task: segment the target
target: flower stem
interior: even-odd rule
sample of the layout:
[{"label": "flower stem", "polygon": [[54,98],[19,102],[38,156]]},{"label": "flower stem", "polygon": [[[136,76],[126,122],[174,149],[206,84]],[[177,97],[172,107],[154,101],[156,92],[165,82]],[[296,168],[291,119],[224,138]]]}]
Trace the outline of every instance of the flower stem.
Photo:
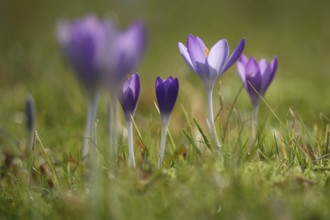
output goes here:
[{"label": "flower stem", "polygon": [[213,107],[213,101],[212,96],[213,92],[213,88],[209,89],[207,89],[208,105],[208,119],[209,127],[214,144],[215,143],[217,150],[219,150],[221,149],[221,145],[218,139],[216,130],[214,122]]},{"label": "flower stem", "polygon": [[108,134],[109,154],[110,162],[111,160],[114,165],[116,163],[118,151],[118,145],[117,128],[118,130],[117,121],[117,101],[114,95],[113,97],[110,96],[108,107],[108,114],[107,112],[108,122],[107,126]]},{"label": "flower stem", "polygon": [[161,136],[160,149],[159,153],[158,168],[160,168],[162,166],[164,158],[165,150],[166,141],[167,131],[170,119],[168,118],[162,118],[162,125]]},{"label": "flower stem", "polygon": [[129,160],[129,166],[134,167],[136,167],[134,154],[133,139],[133,132],[132,121],[133,120],[129,119],[127,121],[128,138],[128,144]]},{"label": "flower stem", "polygon": [[259,105],[257,105],[253,107],[252,122],[252,138],[258,139],[257,138],[258,122],[258,115],[259,109]]},{"label": "flower stem", "polygon": [[87,157],[89,153],[90,147],[93,142],[92,131],[93,125],[96,119],[97,112],[98,92],[96,92],[88,94],[88,105],[87,112],[86,125],[84,139],[82,151],[82,158],[84,161]]}]

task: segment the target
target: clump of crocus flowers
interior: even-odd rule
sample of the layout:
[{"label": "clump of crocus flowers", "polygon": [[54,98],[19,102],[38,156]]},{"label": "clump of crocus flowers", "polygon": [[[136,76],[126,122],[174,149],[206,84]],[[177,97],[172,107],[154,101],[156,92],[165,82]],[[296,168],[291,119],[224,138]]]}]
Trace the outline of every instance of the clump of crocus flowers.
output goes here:
[{"label": "clump of crocus flowers", "polygon": [[218,78],[236,62],[242,53],[245,45],[245,40],[243,39],[239,42],[238,46],[234,49],[233,53],[229,56],[229,48],[228,43],[226,39],[222,39],[217,42],[210,50],[206,47],[204,43],[198,36],[188,35],[187,42],[187,46],[186,46],[180,42],[178,44],[179,50],[183,58],[187,64],[202,80],[206,89],[207,94],[208,106],[208,122],[212,138],[218,150],[221,148],[221,144],[218,138],[214,122],[213,107],[213,89],[216,82]]},{"label": "clump of crocus flowers", "polygon": [[[85,159],[89,154],[90,149],[94,142],[92,134],[92,129],[96,119],[98,95],[103,86],[109,91],[108,130],[110,158],[116,163],[117,151],[117,98],[120,103],[124,113],[128,132],[128,166],[136,167],[134,152],[133,127],[133,118],[135,113],[140,92],[140,77],[138,73],[132,74],[129,78],[127,77],[137,66],[141,60],[147,46],[147,33],[145,25],[141,22],[132,23],[126,30],[120,31],[111,19],[101,20],[92,15],[70,22],[62,20],[57,24],[57,39],[64,54],[74,70],[79,80],[85,89],[88,99],[88,107],[84,140],[82,151],[82,158]],[[273,79],[277,69],[277,58],[273,58],[269,64],[264,58],[259,62],[242,54],[245,44],[245,39],[241,40],[230,55],[227,39],[220,39],[210,50],[198,36],[188,35],[186,46],[180,42],[178,46],[181,54],[186,63],[202,80],[207,93],[208,109],[208,123],[211,135],[216,148],[220,151],[221,147],[215,126],[213,110],[213,89],[218,78],[225,72],[238,60],[237,68],[240,76],[249,94],[253,107],[254,121],[256,125],[259,105],[262,98]],[[158,159],[158,167],[160,168],[164,161],[167,132],[173,109],[177,99],[179,88],[179,80],[171,76],[165,79],[157,78],[155,84],[157,102],[161,120],[161,136]],[[33,115],[32,101],[28,98],[27,105],[27,115]],[[28,130],[33,130],[34,125],[28,121]]]},{"label": "clump of crocus flowers", "polygon": [[101,20],[92,15],[86,17],[69,22],[63,20],[58,23],[56,33],[59,44],[65,56],[75,71],[77,77],[84,87],[88,98],[88,105],[84,143],[82,149],[82,158],[84,159],[88,156],[91,146],[95,143],[92,134],[92,129],[96,119],[97,111],[98,94],[101,88],[105,87],[110,91],[109,118],[108,126],[110,143],[110,150],[114,160],[117,153],[117,115],[116,110],[117,94],[126,77],[137,65],[141,59],[146,47],[147,41],[147,35],[145,25],[141,22],[135,22],[125,31],[119,31],[112,20]]},{"label": "clump of crocus flowers", "polygon": [[278,58],[274,57],[269,64],[266,59],[262,59],[258,62],[252,57],[248,58],[243,53],[237,63],[237,69],[240,77],[250,97],[251,102],[253,107],[253,124],[252,128],[253,136],[256,136],[256,131],[258,119],[258,114],[259,106],[263,96],[264,96],[266,91],[271,83],[276,73],[277,69],[277,59]]}]

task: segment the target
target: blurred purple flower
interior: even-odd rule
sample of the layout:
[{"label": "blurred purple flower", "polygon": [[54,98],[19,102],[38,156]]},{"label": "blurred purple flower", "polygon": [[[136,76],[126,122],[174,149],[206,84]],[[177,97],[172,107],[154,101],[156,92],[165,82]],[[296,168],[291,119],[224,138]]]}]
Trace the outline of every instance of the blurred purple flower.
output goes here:
[{"label": "blurred purple flower", "polygon": [[102,74],[102,70],[104,63],[104,59],[106,52],[108,37],[107,38],[108,30],[104,22],[99,20],[93,14],[80,19],[74,20],[73,22],[63,21],[58,22],[56,32],[59,45],[75,71],[78,77],[86,87],[90,91],[96,90],[99,86]]},{"label": "blurred purple flower", "polygon": [[34,100],[32,95],[28,95],[26,98],[25,113],[26,121],[26,125],[29,132],[34,132],[35,124],[35,109]]},{"label": "blurred purple flower", "polygon": [[230,56],[229,55],[229,48],[228,43],[226,39],[221,39],[209,50],[205,45],[201,39],[192,35],[188,35],[187,42],[187,47],[179,41],[178,45],[179,49],[182,56],[187,64],[194,72],[198,74],[203,81],[205,86],[208,90],[212,89],[215,83],[219,76],[220,76],[235,63],[240,56],[244,48],[245,42],[243,38]]},{"label": "blurred purple flower", "polygon": [[243,53],[237,64],[238,73],[243,82],[246,89],[250,95],[251,101],[254,107],[258,106],[260,101],[260,96],[264,96],[266,91],[273,79],[275,75],[277,68],[277,59],[278,58],[274,57],[269,64],[265,59],[261,59],[258,64],[254,58],[247,58]]},{"label": "blurred purple flower", "polygon": [[155,83],[156,91],[157,101],[160,113],[162,118],[166,120],[169,120],[167,119],[171,114],[173,109],[178,95],[179,85],[178,79],[177,78],[173,79],[171,76],[168,78],[163,80],[159,77],[158,76]]},{"label": "blurred purple flower", "polygon": [[28,95],[26,98],[25,113],[26,120],[26,124],[28,132],[29,137],[28,148],[31,152],[32,151],[34,144],[34,136],[35,128],[36,114],[34,100],[32,95]]},{"label": "blurred purple flower", "polygon": [[131,120],[130,115],[134,116],[140,92],[140,78],[138,73],[134,73],[136,74],[132,74],[130,78],[125,80],[120,91],[119,92],[118,98],[121,105],[123,109],[126,119],[127,120]]},{"label": "blurred purple flower", "polygon": [[119,84],[125,79],[126,75],[132,72],[136,68],[138,64],[141,60],[145,51],[147,44],[147,30],[143,22],[135,22],[128,27],[125,31],[121,32],[118,29],[113,23],[114,22],[109,21],[109,27],[110,31],[114,36],[114,40],[108,46],[108,63],[107,69],[109,76],[108,80],[110,84],[110,88],[115,87]]}]

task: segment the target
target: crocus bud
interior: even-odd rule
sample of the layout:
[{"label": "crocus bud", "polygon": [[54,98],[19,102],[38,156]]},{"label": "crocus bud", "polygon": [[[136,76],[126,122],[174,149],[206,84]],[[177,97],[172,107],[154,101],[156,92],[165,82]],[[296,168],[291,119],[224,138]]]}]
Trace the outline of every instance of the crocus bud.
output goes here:
[{"label": "crocus bud", "polygon": [[171,75],[169,78],[163,80],[159,77],[157,77],[155,85],[156,89],[157,102],[162,119],[166,119],[166,118],[170,117],[171,114],[175,104],[178,94],[179,87],[179,83],[177,78],[172,79]]},{"label": "crocus bud", "polygon": [[64,54],[75,71],[79,79],[89,91],[94,91],[98,88],[101,81],[102,73],[105,63],[105,57],[107,53],[108,36],[109,30],[104,22],[99,20],[95,17],[90,15],[78,20],[76,20],[71,23],[64,21],[60,21],[57,25],[56,33],[58,42]]},{"label": "crocus bud", "polygon": [[25,115],[26,119],[26,125],[29,132],[34,132],[35,122],[35,108],[33,99],[34,98],[30,95],[26,97]]},{"label": "crocus bud", "polygon": [[125,80],[120,91],[119,92],[118,98],[124,112],[126,119],[127,120],[131,120],[130,115],[134,116],[140,92],[140,78],[138,73],[134,73],[136,74],[132,74],[130,78]]},{"label": "crocus bud", "polygon": [[25,111],[26,125],[28,132],[28,148],[31,152],[32,151],[34,143],[34,138],[35,122],[36,118],[35,107],[34,103],[33,96],[29,95],[26,98]]},{"label": "crocus bud", "polygon": [[252,103],[254,107],[258,106],[260,102],[260,96],[264,96],[267,89],[271,83],[276,73],[277,67],[277,59],[275,56],[269,64],[265,59],[260,60],[258,64],[254,58],[248,58],[244,55],[242,55],[237,63],[237,67],[239,75],[243,82],[245,87],[249,94]]}]

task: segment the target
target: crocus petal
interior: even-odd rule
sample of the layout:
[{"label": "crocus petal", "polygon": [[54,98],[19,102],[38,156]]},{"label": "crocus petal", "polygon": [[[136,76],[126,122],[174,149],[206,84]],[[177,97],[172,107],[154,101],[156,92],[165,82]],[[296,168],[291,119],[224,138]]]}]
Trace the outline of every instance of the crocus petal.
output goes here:
[{"label": "crocus petal", "polygon": [[249,59],[248,57],[243,54],[241,54],[240,59],[239,57],[238,62],[240,62],[245,66],[247,63]]},{"label": "crocus petal", "polygon": [[239,61],[238,61],[237,65],[237,69],[240,77],[243,83],[245,83],[246,78],[245,67],[244,63],[243,63]]},{"label": "crocus petal", "polygon": [[165,105],[166,99],[165,91],[162,79],[159,77],[157,77],[155,85],[156,91],[156,95],[158,106],[158,107],[161,113],[162,108],[163,109],[165,109]]},{"label": "crocus petal", "polygon": [[258,94],[258,92],[261,96],[260,92],[262,87],[262,79],[259,68],[258,63],[252,58],[250,58],[246,66],[246,87],[251,99],[252,103],[254,106],[258,104],[260,102],[260,98]]},{"label": "crocus petal", "polygon": [[[115,80],[123,78],[128,74],[133,71],[137,64],[140,60],[146,48],[147,40],[147,32],[144,24],[140,22],[137,22],[132,24],[129,28],[118,36],[113,46],[117,49],[114,49],[113,53],[109,55],[118,58],[111,64],[114,66],[112,72],[115,76]],[[112,57],[109,59],[113,59]]]},{"label": "crocus petal", "polygon": [[126,120],[130,120],[130,115],[134,115],[135,113],[136,108],[139,96],[140,88],[140,81],[138,73],[134,73],[130,78],[125,80],[123,83],[121,90],[119,92],[118,98],[121,105],[125,114]]},{"label": "crocus petal", "polygon": [[270,63],[269,65],[265,59],[263,59],[259,61],[259,67],[261,75],[262,81],[262,86],[259,92],[260,92],[260,94],[264,95],[268,87],[270,80],[272,77],[272,73]]},{"label": "crocus petal", "polygon": [[134,94],[134,96],[136,100],[136,102],[138,98],[140,93],[140,78],[138,74],[139,73],[136,73],[131,76],[132,80],[131,78],[131,83],[130,87],[133,88]]},{"label": "crocus petal", "polygon": [[245,39],[243,38],[239,43],[236,48],[235,48],[233,52],[226,63],[221,71],[221,73],[223,73],[227,70],[238,60],[242,53],[244,49],[245,43]]},{"label": "crocus petal", "polygon": [[177,98],[179,86],[177,78],[175,80],[171,77],[167,78],[168,79],[163,80],[159,77],[158,76],[155,83],[157,100],[159,110],[162,117],[162,118],[167,117],[171,114]]},{"label": "crocus petal", "polygon": [[267,80],[265,80],[264,84],[265,90],[265,92],[267,88],[268,88],[272,81],[276,73],[277,69],[277,59],[278,58],[274,57],[271,62],[270,65],[270,70],[269,75]]},{"label": "crocus petal", "polygon": [[201,39],[192,35],[189,35],[187,41],[187,49],[192,63],[195,68],[194,68],[198,74],[202,77],[204,74],[208,74],[209,73],[207,61],[207,48]]},{"label": "crocus petal", "polygon": [[60,21],[57,26],[57,39],[66,57],[75,71],[77,76],[89,91],[94,90],[98,88],[101,80],[103,64],[102,60],[105,55],[105,50],[107,42],[106,29],[102,21],[99,21],[95,16],[91,15],[85,17],[82,19],[69,23],[65,21]]},{"label": "crocus petal", "polygon": [[183,58],[188,66],[195,72],[196,72],[196,71],[191,61],[190,57],[188,53],[188,51],[185,45],[184,45],[180,42],[179,41],[178,45],[180,53]]},{"label": "crocus petal", "polygon": [[211,81],[215,81],[220,74],[222,68],[226,61],[228,57],[229,50],[227,41],[225,39],[221,39],[223,40],[218,41],[211,49],[207,58],[207,59],[209,66],[209,70]]},{"label": "crocus petal", "polygon": [[271,68],[273,73],[273,76],[277,70],[278,60],[277,62],[277,57],[274,57],[272,60],[270,66],[271,64]]},{"label": "crocus petal", "polygon": [[172,112],[173,109],[177,99],[179,87],[179,83],[177,78],[172,81],[170,86],[168,90],[168,96],[167,94],[168,100],[168,108],[167,110],[171,112]]},{"label": "crocus petal", "polygon": [[267,59],[261,59],[258,64],[259,66],[260,71],[263,76],[263,73],[269,68],[270,70],[270,66],[266,60]]}]

